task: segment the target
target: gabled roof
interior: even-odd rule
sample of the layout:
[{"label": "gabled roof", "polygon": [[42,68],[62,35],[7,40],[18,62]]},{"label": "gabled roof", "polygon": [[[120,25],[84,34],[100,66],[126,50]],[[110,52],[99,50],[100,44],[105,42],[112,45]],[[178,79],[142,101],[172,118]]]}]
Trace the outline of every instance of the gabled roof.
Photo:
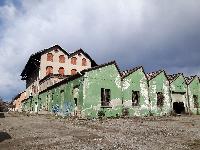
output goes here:
[{"label": "gabled roof", "polygon": [[116,62],[117,61],[113,61],[103,64],[93,67],[83,70],[80,72],[83,73],[88,72],[94,70],[107,66],[112,65],[114,64],[117,69],[119,74],[121,75],[120,72],[120,70]]},{"label": "gabled roof", "polygon": [[48,51],[55,50],[53,49],[58,49],[62,51],[64,53],[69,56],[69,55],[63,48],[56,44],[56,45],[53,46],[49,48],[45,49],[39,51],[34,54],[30,55],[33,56],[31,55],[43,54],[47,52]]},{"label": "gabled roof", "polygon": [[21,102],[21,103],[26,101],[30,98],[25,98],[27,99],[23,99]]},{"label": "gabled roof", "polygon": [[[135,72],[139,69],[142,69],[143,71],[144,72],[144,70],[142,66],[138,66],[138,67],[133,68],[129,70],[124,70],[126,71],[121,72],[122,79],[128,76],[134,72]],[[144,73],[144,74],[145,74],[146,73]]]},{"label": "gabled roof", "polygon": [[[186,77],[184,78],[186,83],[187,83],[188,86],[195,78],[196,76],[197,78],[196,74],[195,76]],[[198,79],[198,81],[199,81],[199,80]]]},{"label": "gabled roof", "polygon": [[[160,73],[164,72],[165,75],[166,75],[164,70],[158,70],[159,71],[151,72],[151,73],[147,73],[146,76],[148,80],[151,80],[160,74]],[[167,77],[167,76],[166,77]]]},{"label": "gabled roof", "polygon": [[28,75],[29,74],[34,70],[39,69],[40,65],[40,63],[41,55],[47,52],[55,49],[59,49],[60,50],[68,56],[68,58],[72,57],[77,54],[81,53],[87,57],[91,62],[91,65],[92,67],[97,66],[97,63],[85,52],[81,49],[78,50],[70,54],[68,53],[58,45],[55,45],[47,49],[42,50],[31,55],[21,74],[22,78],[22,80],[26,80],[26,79]]},{"label": "gabled roof", "polygon": [[85,73],[88,72],[101,68],[106,66],[113,65],[113,63],[116,67],[120,75],[120,73],[119,69],[115,61],[112,61],[101,65],[100,65],[87,69],[81,71],[81,72],[74,75],[69,76],[68,78],[64,79],[61,81],[55,84],[40,92],[41,93],[42,93],[54,88],[54,87],[58,87],[58,86],[66,83],[73,80],[78,78],[84,76]]},{"label": "gabled roof", "polygon": [[51,78],[55,78],[55,77],[60,79],[64,79],[70,76],[71,75],[67,75],[55,74],[49,74],[43,78],[39,81],[39,83],[43,83],[42,82]]},{"label": "gabled roof", "polygon": [[27,91],[23,91],[17,94],[17,95],[13,97],[13,101],[19,98],[21,95],[22,94]]},{"label": "gabled roof", "polygon": [[47,89],[43,90],[44,91],[39,92],[40,94],[45,92],[49,90],[59,86],[73,80],[78,78],[82,76],[83,76],[83,74],[77,73],[77,74],[69,76],[69,77],[64,79],[57,83],[51,86],[47,87]]},{"label": "gabled roof", "polygon": [[71,54],[67,57],[69,58],[75,56],[76,54],[80,54],[81,53],[87,57],[91,62],[91,66],[93,67],[98,65],[97,64],[85,51],[80,48],[80,49],[72,53],[69,53]]},{"label": "gabled roof", "polygon": [[176,73],[178,74],[167,75],[167,77],[170,82],[170,85],[173,81],[174,82],[181,74],[184,78],[183,73]]},{"label": "gabled roof", "polygon": [[63,49],[58,45],[55,45],[47,49],[42,50],[31,55],[21,74],[22,78],[22,80],[25,80],[27,76],[30,72],[39,68],[40,64],[41,55],[44,53],[45,53],[54,49],[60,49],[64,53],[69,56],[69,54]]}]

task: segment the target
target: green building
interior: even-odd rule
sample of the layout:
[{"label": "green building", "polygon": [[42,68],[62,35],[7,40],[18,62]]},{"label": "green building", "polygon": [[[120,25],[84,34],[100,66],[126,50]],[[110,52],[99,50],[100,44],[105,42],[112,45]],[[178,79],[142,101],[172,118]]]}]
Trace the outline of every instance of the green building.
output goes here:
[{"label": "green building", "polygon": [[30,111],[47,111],[57,113],[64,116],[68,115],[70,116],[89,117],[94,118],[98,117],[99,111],[107,117],[121,116],[122,110],[122,103],[121,96],[122,98],[121,85],[121,78],[119,70],[114,60],[113,62],[108,63],[82,71],[55,84],[49,87],[45,90],[41,92],[37,96],[29,98],[24,104],[24,108],[29,108]]},{"label": "green building", "polygon": [[144,71],[143,67],[137,67],[131,70],[127,71],[126,71],[122,73],[122,96],[124,109],[128,111],[129,116],[145,116],[149,115],[149,107],[148,88],[147,79],[145,74]]},{"label": "green building", "polygon": [[168,78],[170,82],[170,89],[172,101],[171,104],[172,102],[172,107],[174,112],[178,114],[184,113],[188,113],[189,112],[189,108],[187,91],[187,85],[184,78],[183,74],[179,73],[178,74],[170,75],[168,75]]},{"label": "green building", "polygon": [[150,105],[150,109],[151,115],[159,116],[168,115],[170,114],[171,110],[171,102],[170,91],[169,82],[166,74],[165,71],[161,70],[158,70],[160,71],[149,73],[147,75],[149,87],[149,93]]},{"label": "green building", "polygon": [[199,78],[196,76],[192,76],[190,77],[185,77],[185,80],[187,84],[187,92],[188,96],[189,106],[190,111],[194,114],[200,114],[199,106],[200,102],[200,87]]},{"label": "green building", "polygon": [[99,111],[103,111],[107,117],[121,116],[122,110],[122,102],[121,97],[122,99],[121,84],[121,79],[120,72],[115,62],[115,61],[105,64],[82,71],[83,75],[83,90],[82,115],[84,116],[97,117],[97,115]]},{"label": "green building", "polygon": [[83,70],[60,81],[38,93],[30,96],[22,102],[22,110],[25,111],[39,113],[54,113],[65,116],[76,116],[86,118],[97,118],[99,115],[109,117],[113,117],[122,116],[123,113],[130,116],[146,116],[150,115],[159,116],[168,115],[172,112],[179,114],[192,112],[194,114],[199,114],[200,104],[200,87],[199,78],[196,76],[188,77],[184,77],[183,74],[166,75],[165,71],[162,70],[146,74],[145,73],[143,67],[137,67],[128,71],[120,72],[115,61],[111,62]]}]

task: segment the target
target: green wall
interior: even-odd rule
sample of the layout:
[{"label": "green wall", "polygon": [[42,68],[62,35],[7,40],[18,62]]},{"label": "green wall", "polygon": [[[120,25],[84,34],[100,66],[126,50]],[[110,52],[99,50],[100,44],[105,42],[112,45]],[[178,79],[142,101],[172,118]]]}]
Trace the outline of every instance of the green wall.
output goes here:
[{"label": "green wall", "polygon": [[[149,81],[149,88],[150,106],[151,110],[150,110],[152,115],[160,116],[165,115],[169,115],[171,111],[171,103],[169,82],[164,72],[162,72],[159,74],[154,78]],[[157,94],[158,92],[162,92],[164,96],[164,103],[162,107],[158,107],[157,104]]]},{"label": "green wall", "polygon": [[[129,115],[132,116],[145,116],[149,115],[149,102],[148,91],[148,87],[147,80],[142,68],[141,68],[136,71],[132,73],[124,78],[123,78],[122,82],[123,104],[124,108],[128,109]],[[137,106],[132,106],[132,91],[139,91],[139,105]]]},{"label": "green wall", "polygon": [[198,102],[200,106],[200,85],[199,80],[197,76],[195,76],[191,83],[188,85],[188,89],[189,105],[190,111],[194,114],[200,114],[200,107],[196,108],[194,106],[194,100],[193,95],[197,95],[198,97]]},{"label": "green wall", "polygon": [[189,111],[188,104],[188,100],[187,89],[187,85],[185,81],[184,77],[181,73],[170,85],[171,96],[172,100],[172,106],[173,108],[173,103],[178,101],[176,100],[174,95],[176,94],[174,93],[182,93],[182,98],[179,98],[179,103],[180,101],[184,103],[185,111],[187,112]]},{"label": "green wall", "polygon": [[39,103],[42,108],[45,108],[46,111],[48,107],[48,111],[57,113],[60,115],[73,115],[76,113],[77,113],[75,109],[75,103],[73,95],[73,88],[75,87],[79,87],[79,91],[78,92],[80,96],[79,97],[77,101],[77,106],[80,110],[82,106],[82,78],[78,78],[65,83],[49,90],[45,92],[40,94],[39,99],[40,102]]},{"label": "green wall", "polygon": [[[84,77],[83,88],[83,104],[82,115],[86,117],[97,117],[98,113],[100,110],[104,111],[106,117],[114,117],[118,115],[120,116],[122,111],[122,105],[121,96],[122,98],[121,89],[121,79],[118,71],[115,65],[113,63],[112,65],[108,65],[85,73]],[[101,88],[110,89],[111,91],[111,99],[109,107],[102,107],[101,104]]]},{"label": "green wall", "polygon": [[[98,112],[103,111],[106,117],[112,117],[121,116],[123,108],[127,108],[129,116],[146,116],[150,114],[157,116],[168,115],[172,111],[173,107],[174,93],[184,93],[185,98],[184,104],[186,107],[186,112],[190,109],[192,113],[199,114],[199,108],[194,108],[194,102],[193,95],[198,95],[198,100],[200,105],[200,84],[197,76],[187,87],[183,75],[181,75],[169,85],[169,82],[166,77],[164,71],[148,82],[144,73],[143,68],[139,68],[139,69],[126,76],[121,79],[121,77],[115,63],[111,63],[104,66],[99,67],[86,71],[80,76],[62,83],[62,84],[53,87],[44,92],[42,92],[38,95],[34,95],[33,97],[28,99],[22,103],[22,109],[25,111],[36,111],[40,112],[45,111],[54,112],[60,115],[68,116],[72,116],[76,115],[80,117],[97,118],[98,116]],[[110,102],[108,106],[102,106],[101,101],[101,88],[110,89],[111,93],[110,98]],[[132,104],[132,91],[139,91],[139,106],[133,106]],[[164,104],[161,108],[157,106],[157,93],[161,91],[164,95]],[[188,101],[190,102],[188,106]]]},{"label": "green wall", "polygon": [[185,80],[183,76],[181,75],[179,75],[179,77],[171,83],[171,91],[178,92],[186,92],[187,86],[185,82]]}]

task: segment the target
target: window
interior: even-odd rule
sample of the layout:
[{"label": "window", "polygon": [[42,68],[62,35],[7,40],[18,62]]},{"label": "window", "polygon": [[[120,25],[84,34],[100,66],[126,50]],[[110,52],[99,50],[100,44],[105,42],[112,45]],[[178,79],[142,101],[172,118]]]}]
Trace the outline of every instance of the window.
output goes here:
[{"label": "window", "polygon": [[75,106],[77,106],[77,98],[74,98]]},{"label": "window", "polygon": [[199,107],[198,96],[199,95],[193,95],[194,104],[194,108],[198,108]]},{"label": "window", "polygon": [[87,65],[87,61],[84,57],[82,60],[82,66],[86,66]]},{"label": "window", "polygon": [[60,55],[59,58],[59,62],[61,63],[65,63],[65,56],[64,55]]},{"label": "window", "polygon": [[101,106],[109,106],[110,102],[110,100],[111,94],[110,89],[107,89],[101,88]]},{"label": "window", "polygon": [[77,72],[77,70],[76,69],[72,69],[71,71],[71,75],[75,75]]},{"label": "window", "polygon": [[52,74],[53,72],[53,67],[51,66],[47,66],[46,69],[46,75]]},{"label": "window", "polygon": [[76,65],[77,62],[77,58],[76,57],[72,57],[71,60],[71,64]]},{"label": "window", "polygon": [[159,107],[163,107],[164,103],[164,96],[162,92],[158,92],[157,95],[157,106]]},{"label": "window", "polygon": [[32,85],[32,92],[35,93],[37,92],[36,86]]},{"label": "window", "polygon": [[47,56],[47,61],[49,61],[53,62],[53,54],[52,53],[48,53]]},{"label": "window", "polygon": [[139,94],[140,96],[139,92],[140,91],[132,91],[132,106],[139,106]]},{"label": "window", "polygon": [[60,75],[64,75],[64,68],[62,67],[60,67],[58,71]]}]

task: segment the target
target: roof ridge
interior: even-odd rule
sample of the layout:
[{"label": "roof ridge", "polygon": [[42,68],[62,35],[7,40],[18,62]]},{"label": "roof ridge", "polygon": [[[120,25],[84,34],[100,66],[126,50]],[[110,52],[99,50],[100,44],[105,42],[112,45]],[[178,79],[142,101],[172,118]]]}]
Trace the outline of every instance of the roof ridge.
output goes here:
[{"label": "roof ridge", "polygon": [[146,74],[148,80],[150,80],[154,78],[162,72],[166,72],[162,69],[159,70],[147,73]]},{"label": "roof ridge", "polygon": [[108,62],[97,66],[86,69],[85,69],[80,72],[83,73],[87,72],[101,68],[105,66],[106,66],[110,65],[115,64],[118,69],[119,73],[120,72],[115,60]]},{"label": "roof ridge", "polygon": [[122,78],[124,78],[134,72],[141,68],[144,68],[142,66],[139,66],[129,69],[126,70],[121,72],[120,75],[121,73]]},{"label": "roof ridge", "polygon": [[186,77],[185,75],[184,79],[188,86],[195,78],[195,77],[199,77],[196,75],[190,75],[192,76],[188,76]]},{"label": "roof ridge", "polygon": [[92,64],[92,66],[97,66],[98,64],[91,58],[89,54],[84,51],[84,50],[80,48],[80,49],[77,50],[69,54],[68,57],[69,58],[75,55],[80,52],[82,52],[89,60],[90,58],[90,60]]}]

